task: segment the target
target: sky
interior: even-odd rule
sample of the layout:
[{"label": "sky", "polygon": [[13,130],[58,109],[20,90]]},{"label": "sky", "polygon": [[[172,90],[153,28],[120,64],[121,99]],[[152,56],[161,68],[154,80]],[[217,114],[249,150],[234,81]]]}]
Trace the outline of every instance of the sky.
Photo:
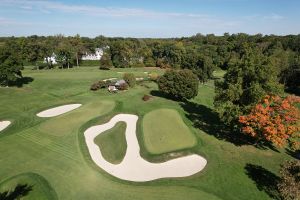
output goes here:
[{"label": "sky", "polygon": [[300,33],[300,0],[146,0],[69,0],[0,0],[0,36],[56,35],[61,34],[68,36],[77,34],[88,37],[95,37],[101,35],[113,37],[163,38],[192,36],[198,33],[207,34],[223,35],[226,31],[227,33],[270,34],[283,35]]}]

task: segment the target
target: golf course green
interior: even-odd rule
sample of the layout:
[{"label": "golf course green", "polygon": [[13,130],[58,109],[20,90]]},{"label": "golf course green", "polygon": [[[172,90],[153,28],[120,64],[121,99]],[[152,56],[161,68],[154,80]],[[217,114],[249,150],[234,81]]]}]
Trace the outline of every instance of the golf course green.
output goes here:
[{"label": "golf course green", "polygon": [[[219,131],[216,127],[213,109],[214,87],[213,80],[199,86],[199,95],[191,101],[182,103],[165,98],[154,94],[158,90],[156,82],[144,82],[124,92],[110,93],[105,89],[94,92],[90,90],[90,85],[96,81],[114,77],[122,77],[122,72],[129,72],[134,73],[136,77],[147,77],[146,71],[161,74],[165,71],[149,68],[99,70],[97,67],[82,67],[70,69],[34,70],[30,67],[26,67],[22,74],[26,77],[30,77],[34,80],[22,87],[0,88],[0,120],[10,120],[12,125],[0,132],[0,192],[12,189],[19,183],[33,185],[32,190],[27,194],[26,199],[90,199],[128,200],[138,199],[149,200],[159,199],[166,200],[180,200],[185,199],[194,200],[221,199],[225,200],[272,199],[270,195],[270,189],[265,186],[263,180],[267,174],[278,175],[280,163],[292,157],[282,149],[258,148],[251,145],[241,145],[217,136]],[[106,123],[114,116],[120,113],[133,114],[139,116],[136,130],[142,158],[152,162],[166,161],[173,157],[174,152],[179,156],[193,153],[200,155],[207,159],[207,164],[203,171],[188,177],[162,179],[140,183],[121,180],[112,176],[94,164],[87,149],[83,134],[86,129],[92,126]],[[99,147],[106,160],[112,163],[120,163],[126,151],[126,144],[124,136],[126,125],[121,122],[94,140]],[[83,104],[79,108],[56,117],[46,118],[40,118],[35,114],[53,107],[74,103]],[[148,101],[143,101],[142,98],[145,94],[154,96]],[[253,176],[253,172],[262,173],[261,177]]]},{"label": "golf course green", "polygon": [[181,117],[176,110],[166,109],[158,109],[160,110],[155,110],[148,113],[144,116],[143,121],[143,136],[146,148],[150,153],[154,154],[158,154],[170,152],[175,151],[181,149],[185,149],[193,147],[197,141],[195,137],[188,128],[182,120]]}]

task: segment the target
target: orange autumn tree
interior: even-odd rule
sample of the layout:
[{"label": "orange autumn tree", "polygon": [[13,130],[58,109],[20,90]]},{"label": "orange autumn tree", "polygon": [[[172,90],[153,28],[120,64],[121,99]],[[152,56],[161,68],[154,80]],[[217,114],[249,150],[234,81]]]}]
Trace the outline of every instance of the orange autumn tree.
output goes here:
[{"label": "orange autumn tree", "polygon": [[258,140],[265,140],[269,141],[273,143],[277,146],[282,147],[288,142],[290,143],[293,148],[299,148],[300,143],[299,142],[300,135],[299,133],[300,129],[300,125],[299,121],[300,117],[299,109],[294,105],[300,102],[300,98],[296,96],[287,96],[286,98],[282,98],[278,96],[268,95],[263,98],[261,102],[254,106],[249,115],[239,116],[239,121],[242,125],[242,132],[255,138]]}]

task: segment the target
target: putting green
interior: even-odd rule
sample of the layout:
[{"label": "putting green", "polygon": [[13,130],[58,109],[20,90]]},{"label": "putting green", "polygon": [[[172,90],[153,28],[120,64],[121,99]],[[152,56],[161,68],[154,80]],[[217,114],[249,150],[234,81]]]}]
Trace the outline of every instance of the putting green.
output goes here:
[{"label": "putting green", "polygon": [[20,184],[25,184],[30,187],[31,185],[31,192],[30,189],[28,193],[25,197],[20,198],[25,200],[27,199],[50,200],[54,200],[58,199],[55,191],[50,185],[45,178],[37,174],[33,173],[25,173],[10,178],[1,183],[0,184],[0,191],[1,193],[5,191],[10,191],[14,190],[17,185]]},{"label": "putting green", "polygon": [[120,164],[123,159],[126,153],[127,146],[125,134],[126,127],[126,123],[124,122],[118,122],[114,127],[97,136],[94,141],[99,147],[101,151],[102,156],[109,162],[113,164]]},{"label": "putting green", "polygon": [[63,136],[78,130],[81,125],[93,118],[104,115],[108,113],[112,110],[113,110],[115,103],[112,101],[97,101],[82,106],[79,108],[73,111],[67,113],[47,120],[39,126],[39,130],[45,133],[46,133],[57,136]]},{"label": "putting green", "polygon": [[195,136],[191,133],[189,129],[183,121],[179,114],[176,110],[168,109],[159,109],[150,112],[145,115],[143,119],[143,137],[146,149],[153,154],[158,154],[170,152],[182,149],[189,148],[193,147],[197,143]]}]

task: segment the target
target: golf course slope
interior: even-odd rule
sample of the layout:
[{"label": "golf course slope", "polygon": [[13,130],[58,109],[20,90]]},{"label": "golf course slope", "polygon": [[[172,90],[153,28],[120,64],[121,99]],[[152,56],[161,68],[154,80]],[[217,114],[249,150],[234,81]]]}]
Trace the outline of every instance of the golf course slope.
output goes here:
[{"label": "golf course slope", "polygon": [[[101,168],[108,173],[118,178],[125,180],[139,182],[144,182],[162,178],[179,177],[184,177],[193,175],[202,170],[206,166],[207,162],[203,157],[195,154],[171,160],[161,163],[151,163],[143,159],[140,155],[140,149],[136,134],[136,128],[138,116],[129,114],[119,114],[115,116],[108,122],[104,124],[91,127],[87,129],[84,133],[85,140],[92,160]],[[100,134],[114,127],[117,123],[122,121],[125,122],[127,126],[125,131],[127,146],[126,154],[123,160],[120,164],[113,164],[105,160],[101,153],[100,147],[94,143],[95,137]]]},{"label": "golf course slope", "polygon": [[53,117],[66,113],[75,109],[81,106],[81,104],[70,104],[68,105],[64,105],[49,109],[41,112],[36,115],[39,117]]},{"label": "golf course slope", "polygon": [[0,121],[0,131],[1,131],[8,127],[11,123],[10,121]]}]

